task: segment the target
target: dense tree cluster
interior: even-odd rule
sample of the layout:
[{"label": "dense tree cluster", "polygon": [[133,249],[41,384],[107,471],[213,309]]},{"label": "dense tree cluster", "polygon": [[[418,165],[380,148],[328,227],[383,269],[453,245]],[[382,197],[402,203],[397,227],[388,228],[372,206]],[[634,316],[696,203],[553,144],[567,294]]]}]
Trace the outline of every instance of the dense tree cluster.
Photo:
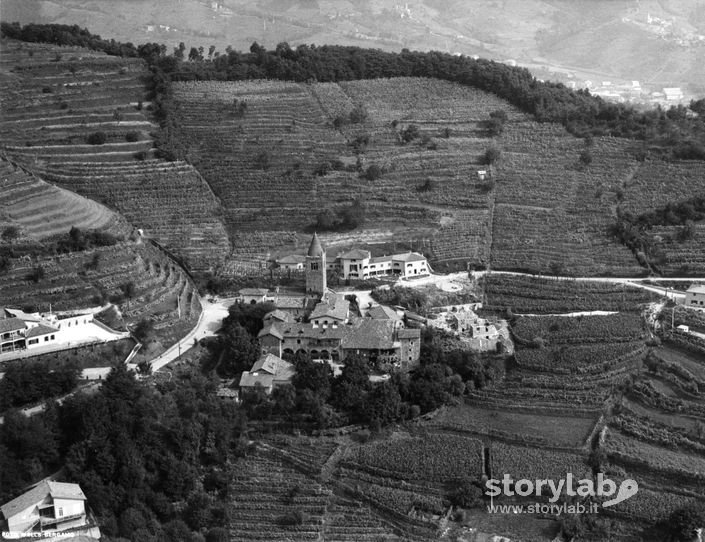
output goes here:
[{"label": "dense tree cluster", "polygon": [[228,454],[239,453],[239,434],[247,422],[234,404],[220,401],[216,396],[213,382],[193,372],[155,388],[139,382],[121,365],[113,369],[97,394],[73,396],[58,407],[52,404],[45,415],[29,418],[12,411],[6,414],[4,424],[0,426],[0,497],[4,503],[59,466],[59,457],[65,457],[64,476],[80,484],[100,522],[102,533],[111,538],[119,537],[134,541],[202,541],[212,526],[227,524],[227,477],[225,467]]},{"label": "dense tree cluster", "polygon": [[363,225],[366,218],[366,208],[362,201],[356,198],[349,206],[337,209],[325,208],[316,216],[316,221],[313,225],[313,229],[317,231],[346,231],[354,229]]},{"label": "dense tree cluster", "polygon": [[53,369],[46,362],[23,362],[10,365],[0,381],[0,412],[4,411],[9,408],[18,407],[44,399],[56,397],[69,392],[77,385],[80,371],[76,364],[66,364]]},{"label": "dense tree cluster", "polygon": [[64,253],[82,251],[98,247],[115,246],[121,239],[109,233],[95,230],[82,230],[74,226],[72,227],[67,236],[58,240],[56,244],[56,248],[57,252]]}]

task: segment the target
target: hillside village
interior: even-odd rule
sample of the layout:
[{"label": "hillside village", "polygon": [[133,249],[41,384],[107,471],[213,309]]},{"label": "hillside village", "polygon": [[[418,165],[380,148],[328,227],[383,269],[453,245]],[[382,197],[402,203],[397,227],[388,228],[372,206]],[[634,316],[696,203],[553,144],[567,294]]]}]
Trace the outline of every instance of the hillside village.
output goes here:
[{"label": "hillside village", "polygon": [[[110,542],[296,540],[387,542],[406,540],[565,542],[695,540],[705,525],[705,244],[701,103],[657,117],[537,80],[516,67],[446,54],[287,46],[207,55],[103,40],[77,28],[27,28],[3,23],[0,65],[0,234],[0,531],[22,541],[47,536]],[[559,506],[594,506],[598,513],[516,513],[527,501],[519,491],[489,499],[487,481],[505,476],[515,480],[610,479],[639,489],[611,508],[602,496],[560,493]],[[386,14],[403,20],[415,17],[414,4],[397,4]],[[207,2],[207,8],[225,14],[225,4]],[[556,504],[540,493],[536,505]]]}]

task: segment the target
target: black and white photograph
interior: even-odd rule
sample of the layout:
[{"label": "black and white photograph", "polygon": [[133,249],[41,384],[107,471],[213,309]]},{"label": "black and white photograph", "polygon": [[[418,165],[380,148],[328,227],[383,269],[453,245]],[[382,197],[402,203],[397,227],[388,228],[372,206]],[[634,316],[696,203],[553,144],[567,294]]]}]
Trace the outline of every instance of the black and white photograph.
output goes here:
[{"label": "black and white photograph", "polygon": [[0,0],[0,540],[98,542],[704,542],[705,538],[705,0]]}]

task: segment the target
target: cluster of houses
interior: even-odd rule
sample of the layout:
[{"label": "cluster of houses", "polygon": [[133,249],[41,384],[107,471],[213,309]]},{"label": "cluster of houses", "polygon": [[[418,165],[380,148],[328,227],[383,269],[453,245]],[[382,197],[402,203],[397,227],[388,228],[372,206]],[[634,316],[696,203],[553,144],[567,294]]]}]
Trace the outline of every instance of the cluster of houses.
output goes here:
[{"label": "cluster of houses", "polygon": [[[373,306],[364,317],[352,312],[350,302],[345,296],[328,290],[326,254],[315,233],[308,251],[300,263],[306,277],[306,293],[300,296],[284,295],[264,289],[240,289],[240,303],[270,302],[277,308],[264,316],[263,327],[258,336],[262,350],[262,356],[249,371],[242,374],[239,387],[246,390],[260,387],[269,393],[275,386],[289,383],[294,374],[293,365],[286,360],[298,354],[305,354],[318,361],[328,363],[336,370],[347,356],[354,355],[364,357],[381,370],[393,368],[407,370],[418,364],[420,353],[420,329],[405,327],[403,314],[388,307]],[[337,257],[337,263],[347,276],[369,276],[369,272],[394,274],[428,272],[425,257],[412,253],[387,257],[382,261],[371,258],[369,252],[360,250],[346,253]],[[398,263],[399,273],[395,273],[395,263]]]},{"label": "cluster of houses", "polygon": [[12,538],[21,539],[61,536],[62,537],[84,537],[81,539],[100,539],[100,530],[86,511],[86,497],[78,484],[43,480],[26,492],[0,507],[2,513],[1,530],[5,533],[9,533]]}]

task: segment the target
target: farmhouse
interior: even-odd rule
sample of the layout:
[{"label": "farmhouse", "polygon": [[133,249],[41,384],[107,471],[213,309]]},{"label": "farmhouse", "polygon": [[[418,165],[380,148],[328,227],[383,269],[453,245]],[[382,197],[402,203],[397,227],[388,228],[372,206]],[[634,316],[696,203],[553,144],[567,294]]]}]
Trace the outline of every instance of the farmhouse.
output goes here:
[{"label": "farmhouse", "polygon": [[274,387],[290,384],[295,372],[294,365],[271,353],[267,353],[258,359],[252,367],[250,371],[243,372],[240,381],[240,388],[244,390],[254,390],[260,387],[267,394],[271,393]]},{"label": "farmhouse", "polygon": [[691,287],[686,291],[685,306],[690,307],[705,308],[705,285],[691,285]]},{"label": "farmhouse", "polygon": [[22,533],[39,532],[55,532],[82,527],[88,524],[86,512],[86,498],[78,484],[47,481],[42,481],[30,490],[0,507],[5,522],[6,530]]}]

